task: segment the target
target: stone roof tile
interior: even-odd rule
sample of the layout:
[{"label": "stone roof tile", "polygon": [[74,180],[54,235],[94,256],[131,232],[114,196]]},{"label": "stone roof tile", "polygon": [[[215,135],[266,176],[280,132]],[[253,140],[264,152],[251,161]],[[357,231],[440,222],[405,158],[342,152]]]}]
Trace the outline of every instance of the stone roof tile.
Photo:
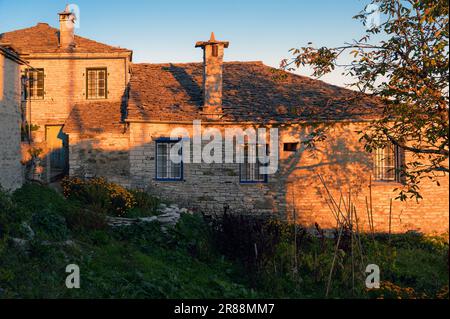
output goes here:
[{"label": "stone roof tile", "polygon": [[74,105],[69,116],[66,121],[63,130],[67,133],[77,133],[83,135],[84,137],[93,136],[104,133],[124,133],[124,125],[122,120],[123,106],[121,102],[93,101],[84,103],[78,103]]},{"label": "stone roof tile", "polygon": [[[272,68],[260,62],[228,62],[223,65],[223,112],[222,121],[261,122],[273,121],[286,122],[309,120],[362,120],[378,118],[382,113],[383,105],[371,96],[336,86],[317,80]],[[133,64],[130,84],[128,108],[128,120],[177,121],[189,121],[202,118],[200,111],[202,104],[202,63],[187,63],[185,64]],[[283,76],[279,80],[280,71]]]},{"label": "stone roof tile", "polygon": [[59,46],[59,29],[54,28],[45,23],[38,23],[36,26],[4,33],[0,33],[0,43],[6,43],[12,46],[15,50],[21,54],[30,53],[105,53],[130,52],[130,50],[104,44],[82,37],[75,35],[75,49],[64,49]]}]

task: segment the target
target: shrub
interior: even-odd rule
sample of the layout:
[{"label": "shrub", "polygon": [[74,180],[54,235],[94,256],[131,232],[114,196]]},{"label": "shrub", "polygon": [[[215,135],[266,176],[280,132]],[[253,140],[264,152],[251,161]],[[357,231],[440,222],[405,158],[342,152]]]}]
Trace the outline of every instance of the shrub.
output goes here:
[{"label": "shrub", "polygon": [[30,212],[38,212],[47,209],[52,211],[56,213],[63,213],[70,208],[66,200],[57,191],[46,186],[35,183],[28,183],[18,189],[12,194],[12,198],[15,203],[22,208]]},{"label": "shrub", "polygon": [[124,216],[135,204],[134,198],[131,192],[119,185],[108,182],[103,178],[95,178],[87,180],[77,178],[65,177],[62,182],[63,192],[66,197],[72,199],[79,201],[90,206],[95,210],[107,213],[110,213],[116,216]]},{"label": "shrub", "polygon": [[134,199],[134,217],[147,216],[156,214],[160,203],[160,201],[158,197],[153,196],[146,192],[141,190],[132,190],[131,193]]},{"label": "shrub", "polygon": [[25,210],[17,205],[13,200],[11,194],[3,190],[0,185],[0,240],[9,234],[14,233],[15,229],[19,229],[22,222],[28,215]]},{"label": "shrub", "polygon": [[80,208],[81,209],[74,210],[66,214],[67,225],[71,230],[76,231],[80,231],[87,230],[91,231],[96,230],[102,230],[107,227],[106,216],[104,213]]},{"label": "shrub", "polygon": [[13,204],[10,197],[6,192],[2,190],[1,185],[0,187],[0,239],[1,239],[6,236],[10,213],[11,212],[13,208]]},{"label": "shrub", "polygon": [[174,228],[170,228],[169,231],[173,236],[171,238],[170,243],[181,249],[186,250],[194,257],[204,261],[211,260],[214,254],[214,250],[212,244],[212,235],[211,230],[203,218],[201,214],[189,214],[185,213],[181,215],[180,219]]},{"label": "shrub", "polygon": [[[264,216],[260,216],[239,214],[231,214],[225,213],[223,216],[212,219],[212,225],[215,242],[221,252],[233,259],[237,259],[242,261],[249,266],[254,266],[258,263],[260,267],[275,256],[279,244],[289,238],[293,238],[292,233],[293,229],[287,224],[274,219],[270,219]],[[301,240],[304,236],[298,236],[296,240]],[[304,234],[303,230],[299,230],[299,233]]]},{"label": "shrub", "polygon": [[372,289],[368,290],[369,295],[371,298],[384,299],[409,299],[426,298],[426,296],[422,294],[417,294],[412,287],[402,287],[388,281],[381,281],[379,289]]},{"label": "shrub", "polygon": [[50,210],[43,210],[33,214],[31,227],[35,232],[37,237],[44,240],[63,240],[67,239],[69,233],[67,228],[66,221],[64,217],[55,213]]}]

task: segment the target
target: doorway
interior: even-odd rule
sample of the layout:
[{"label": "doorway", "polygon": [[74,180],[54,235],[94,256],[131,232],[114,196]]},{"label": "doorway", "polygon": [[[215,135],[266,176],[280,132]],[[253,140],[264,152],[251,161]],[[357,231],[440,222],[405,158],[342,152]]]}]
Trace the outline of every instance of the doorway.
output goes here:
[{"label": "doorway", "polygon": [[63,125],[46,125],[46,141],[49,151],[48,155],[49,163],[47,163],[47,169],[49,169],[48,175],[51,182],[63,176],[67,173],[68,169],[68,136],[62,131]]}]

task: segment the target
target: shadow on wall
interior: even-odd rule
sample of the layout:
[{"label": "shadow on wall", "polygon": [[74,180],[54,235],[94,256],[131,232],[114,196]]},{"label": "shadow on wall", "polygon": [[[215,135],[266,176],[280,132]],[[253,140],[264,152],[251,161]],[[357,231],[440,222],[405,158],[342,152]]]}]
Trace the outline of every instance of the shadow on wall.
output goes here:
[{"label": "shadow on wall", "polygon": [[[330,199],[318,175],[322,176],[338,205],[345,205],[343,198],[347,200],[347,196],[351,196],[351,200],[355,205],[363,229],[368,227],[366,211],[366,199],[369,195],[368,185],[371,172],[371,156],[353,143],[350,137],[355,135],[353,127],[344,125],[333,132],[318,148],[317,152],[312,152],[303,146],[291,155],[284,155],[280,149],[280,168],[276,175],[269,177],[268,184],[240,185],[238,175],[228,176],[220,164],[213,164],[215,178],[209,178],[205,170],[198,172],[199,168],[189,169],[190,164],[185,164],[187,173],[183,182],[154,182],[154,158],[143,156],[142,163],[132,168],[147,179],[143,181],[150,192],[203,212],[221,214],[228,203],[233,201],[248,205],[242,208],[231,208],[232,212],[246,213],[271,212],[284,219],[297,222],[311,228],[316,222],[323,228],[333,229],[337,224],[330,207]],[[135,150],[150,149],[154,147],[153,143],[138,145],[132,148],[109,142],[107,138],[119,138],[105,135],[86,138],[71,146],[71,174],[83,177],[103,176],[114,182],[130,187],[143,186],[134,182],[135,176],[131,176],[130,157]],[[427,232],[433,229],[444,230],[449,226],[445,222],[445,215],[448,221],[448,209],[441,205],[433,214],[427,215],[427,207],[434,204],[424,193],[425,200],[419,206],[412,201],[404,202],[393,201],[392,214],[389,218],[390,200],[397,195],[392,189],[397,185],[385,184],[377,186],[373,196],[374,228],[379,231],[387,231],[390,217],[392,231],[420,230]],[[295,132],[285,133],[296,140],[301,140],[309,134],[310,128],[304,127]],[[446,186],[445,182],[439,190],[445,199]],[[208,188],[207,192],[198,190],[199,185]],[[227,194],[218,194],[218,188],[222,191],[225,187]],[[122,138],[127,139],[127,133],[122,133]],[[255,192],[259,196],[255,201]],[[201,200],[204,196],[208,201]],[[261,207],[261,199],[264,203]]]}]

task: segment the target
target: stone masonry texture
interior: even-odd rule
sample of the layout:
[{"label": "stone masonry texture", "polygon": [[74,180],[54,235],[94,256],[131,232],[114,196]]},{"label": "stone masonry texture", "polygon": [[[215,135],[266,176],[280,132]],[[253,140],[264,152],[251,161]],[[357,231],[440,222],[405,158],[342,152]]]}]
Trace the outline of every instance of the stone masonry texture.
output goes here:
[{"label": "stone masonry texture", "polygon": [[14,189],[21,186],[23,181],[23,177],[21,161],[20,140],[20,114],[19,110],[20,104],[20,96],[19,63],[8,58],[0,52],[0,185],[5,189]]}]

